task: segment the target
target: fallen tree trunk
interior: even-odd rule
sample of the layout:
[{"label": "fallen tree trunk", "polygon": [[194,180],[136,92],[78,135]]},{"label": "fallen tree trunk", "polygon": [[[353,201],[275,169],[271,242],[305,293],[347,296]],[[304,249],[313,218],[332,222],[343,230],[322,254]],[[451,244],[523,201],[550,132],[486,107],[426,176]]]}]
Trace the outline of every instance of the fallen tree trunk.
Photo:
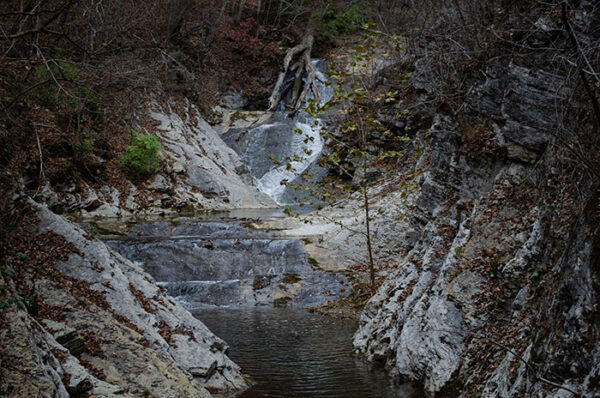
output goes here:
[{"label": "fallen tree trunk", "polygon": [[[269,111],[276,110],[283,96],[293,87],[292,94],[287,106],[291,107],[293,111],[297,111],[301,106],[305,99],[310,89],[316,101],[320,101],[318,90],[315,84],[316,80],[316,75],[310,55],[314,41],[314,36],[310,33],[306,33],[301,42],[301,43],[287,51],[283,61],[283,68],[278,77],[278,79],[269,100]],[[295,72],[293,85],[284,86],[285,77]],[[292,61],[297,57],[297,61],[292,65]]]}]

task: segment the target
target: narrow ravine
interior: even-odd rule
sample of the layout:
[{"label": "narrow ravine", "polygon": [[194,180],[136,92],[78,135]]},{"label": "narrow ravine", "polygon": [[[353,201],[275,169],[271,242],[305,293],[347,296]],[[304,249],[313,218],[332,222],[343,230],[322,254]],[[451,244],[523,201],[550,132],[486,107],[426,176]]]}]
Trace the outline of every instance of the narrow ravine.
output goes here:
[{"label": "narrow ravine", "polygon": [[[96,223],[94,230],[104,232],[100,236],[107,244],[129,259],[140,265],[211,330],[230,345],[229,354],[254,381],[253,387],[244,393],[242,397],[419,397],[418,391],[409,385],[395,385],[383,369],[375,369],[354,354],[351,340],[358,323],[354,320],[340,319],[309,312],[307,308],[321,305],[349,294],[351,287],[346,276],[316,269],[310,265],[301,239],[283,239],[274,231],[258,231],[247,227],[248,219],[237,219],[228,214],[201,220],[178,220],[121,224],[105,222]],[[264,217],[273,219],[273,213],[265,212]]]},{"label": "narrow ravine", "polygon": [[600,398],[600,1],[348,0],[230,1],[226,0],[0,1],[0,40],[3,44],[0,94],[0,397],[211,398],[298,397]]},{"label": "narrow ravine", "polygon": [[[241,397],[336,397],[353,398],[420,397],[420,390],[412,386],[395,384],[384,369],[374,368],[353,353],[352,337],[358,325],[356,320],[340,319],[307,310],[349,296],[353,285],[345,274],[323,270],[307,253],[305,243],[319,237],[311,236],[289,238],[279,231],[254,228],[257,223],[284,217],[280,208],[246,212],[216,213],[203,219],[177,219],[131,223],[127,226],[104,223],[96,227],[106,233],[101,237],[111,247],[144,268],[172,296],[230,345],[230,355],[254,381],[253,387],[243,393]],[[286,186],[285,181],[294,182],[308,171],[318,176],[326,173],[315,163],[323,151],[324,141],[319,130],[324,121],[311,116],[302,110],[292,113],[281,106],[258,126],[230,129],[221,133],[223,138],[238,154],[250,172],[256,187],[281,206],[294,204],[294,192]],[[315,59],[316,81],[322,106],[332,97],[332,89],[326,85],[325,61]]]}]

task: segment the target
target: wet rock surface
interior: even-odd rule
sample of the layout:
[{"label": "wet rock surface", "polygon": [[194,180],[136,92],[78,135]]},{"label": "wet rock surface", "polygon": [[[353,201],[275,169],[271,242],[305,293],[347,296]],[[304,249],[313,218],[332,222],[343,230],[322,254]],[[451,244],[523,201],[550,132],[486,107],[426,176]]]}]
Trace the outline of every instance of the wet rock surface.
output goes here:
[{"label": "wet rock surface", "polygon": [[[327,172],[315,164],[321,153],[324,143],[320,131],[323,121],[301,110],[297,112],[286,112],[282,101],[277,112],[269,113],[251,123],[229,122],[230,128],[223,130],[222,139],[236,152],[247,167],[257,187],[280,204],[288,204],[295,203],[294,198],[301,196],[288,187],[285,182],[298,183],[304,174],[313,174],[312,183],[316,182]],[[323,60],[313,60],[313,65],[316,70],[317,84],[322,106],[333,97],[333,89],[325,84],[328,80],[325,70],[327,63]],[[241,112],[230,116],[243,120],[247,117]],[[307,98],[313,98],[311,92]]]},{"label": "wet rock surface", "polygon": [[350,282],[342,275],[325,272],[311,266],[302,241],[297,239],[286,239],[273,232],[256,230],[248,227],[241,221],[185,221],[175,225],[165,222],[136,224],[126,235],[117,240],[106,240],[107,244],[129,259],[139,264],[175,297],[190,307],[207,305],[220,306],[245,307],[261,305],[276,306],[318,306],[341,297],[347,296],[350,292]]}]

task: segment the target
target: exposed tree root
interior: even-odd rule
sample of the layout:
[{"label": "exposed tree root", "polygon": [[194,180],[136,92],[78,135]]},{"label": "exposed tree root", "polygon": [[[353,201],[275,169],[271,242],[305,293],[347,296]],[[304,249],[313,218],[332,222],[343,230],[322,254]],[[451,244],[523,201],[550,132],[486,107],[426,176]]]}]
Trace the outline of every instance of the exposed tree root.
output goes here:
[{"label": "exposed tree root", "polygon": [[[277,108],[283,96],[291,89],[291,96],[286,105],[296,112],[301,107],[310,89],[316,101],[320,101],[318,90],[315,84],[316,80],[316,75],[310,55],[311,54],[314,38],[311,33],[306,33],[301,42],[301,43],[287,51],[283,61],[283,69],[280,73],[276,84],[269,100],[269,110],[272,111]],[[293,73],[294,78],[293,84],[284,84],[286,77]],[[292,61],[297,58],[296,62],[292,64]]]}]

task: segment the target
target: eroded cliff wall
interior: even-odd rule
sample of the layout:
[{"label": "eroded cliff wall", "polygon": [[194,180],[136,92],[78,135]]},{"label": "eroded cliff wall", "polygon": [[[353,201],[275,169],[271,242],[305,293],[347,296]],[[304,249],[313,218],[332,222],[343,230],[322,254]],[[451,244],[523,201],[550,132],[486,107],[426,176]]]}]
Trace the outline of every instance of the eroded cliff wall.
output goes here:
[{"label": "eroded cliff wall", "polygon": [[[515,59],[488,65],[479,80],[472,82],[462,110],[486,122],[474,127],[480,134],[475,142],[464,127],[464,117],[443,107],[436,109],[429,131],[417,133],[414,142],[426,149],[407,169],[422,168],[423,172],[414,180],[418,187],[408,200],[377,199],[377,206],[387,209],[402,209],[408,220],[395,221],[392,217],[376,217],[375,221],[384,258],[396,265],[364,309],[353,344],[371,360],[384,362],[402,376],[422,382],[427,390],[445,396],[522,397],[526,396],[569,397],[578,394],[588,397],[599,395],[600,332],[598,301],[600,292],[598,180],[586,166],[573,161],[572,146],[578,145],[575,133],[568,140],[562,135],[564,104],[578,86],[544,63]],[[593,138],[594,130],[591,124],[584,134]],[[393,253],[385,252],[386,247],[398,247]]]}]

